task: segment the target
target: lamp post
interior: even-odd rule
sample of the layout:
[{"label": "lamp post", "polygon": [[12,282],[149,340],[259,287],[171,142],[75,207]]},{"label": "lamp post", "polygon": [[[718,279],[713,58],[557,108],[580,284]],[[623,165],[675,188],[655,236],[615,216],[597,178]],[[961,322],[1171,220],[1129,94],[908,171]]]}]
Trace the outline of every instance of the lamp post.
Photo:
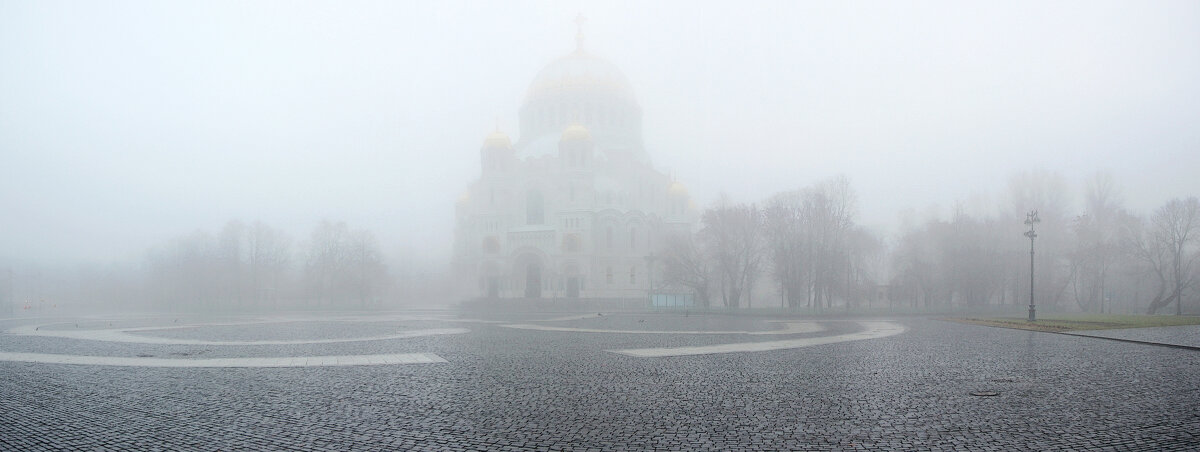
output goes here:
[{"label": "lamp post", "polygon": [[649,305],[653,305],[654,301],[653,297],[654,295],[653,268],[656,257],[652,252],[644,258],[647,262],[648,290],[647,292]]},{"label": "lamp post", "polygon": [[15,302],[14,293],[14,276],[12,268],[7,268],[7,274],[8,278],[7,285],[7,297],[5,301],[6,307],[4,313],[9,314],[13,314],[13,306]]},{"label": "lamp post", "polygon": [[1037,236],[1034,226],[1041,222],[1036,209],[1027,214],[1027,217],[1024,223],[1031,228],[1023,234],[1030,239],[1030,302],[1028,314],[1028,321],[1033,323],[1036,319],[1035,312],[1034,285],[1034,241]]}]

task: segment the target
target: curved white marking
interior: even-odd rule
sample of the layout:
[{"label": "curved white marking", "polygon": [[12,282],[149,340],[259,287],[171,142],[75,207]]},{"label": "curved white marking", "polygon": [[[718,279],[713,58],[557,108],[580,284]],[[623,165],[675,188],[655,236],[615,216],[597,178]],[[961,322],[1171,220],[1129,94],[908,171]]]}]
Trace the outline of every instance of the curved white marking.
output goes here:
[{"label": "curved white marking", "polygon": [[799,334],[819,332],[825,329],[823,326],[814,322],[781,322],[786,325],[784,328],[776,330],[760,331],[748,332],[745,334],[754,335],[771,335],[794,334]]},{"label": "curved white marking", "polygon": [[811,322],[787,322],[786,327],[777,330],[759,331],[743,331],[739,330],[727,331],[699,330],[623,330],[588,328],[561,327],[525,324],[508,324],[499,326],[508,328],[547,331],[595,333],[626,334],[692,334],[725,335],[739,334],[754,335],[777,335],[810,333],[822,331],[824,328],[818,324]]},{"label": "curved white marking", "polygon": [[221,341],[210,341],[134,335],[128,332],[149,331],[212,325],[184,325],[180,326],[89,330],[39,330],[40,325],[28,325],[7,330],[9,334],[32,336],[38,336],[110,342],[134,343],[168,345],[280,345],[321,344],[396,339],[449,334],[459,334],[469,332],[469,330],[461,328],[430,329],[406,331],[395,334],[353,338],[298,340]]},{"label": "curved white marking", "polygon": [[761,351],[788,349],[850,341],[880,338],[900,334],[906,330],[903,326],[892,322],[876,321],[858,322],[867,329],[858,332],[833,336],[772,341],[735,343],[702,346],[605,350],[610,352],[635,357],[661,357]]},{"label": "curved white marking", "polygon": [[544,322],[552,322],[563,321],[580,320],[594,318],[603,317],[603,314],[599,313],[592,313],[588,314],[573,315],[546,319],[533,320],[531,321]]},{"label": "curved white marking", "polygon": [[35,363],[143,367],[204,368],[244,368],[376,365],[403,364],[440,363],[448,361],[433,353],[419,353],[291,357],[242,358],[184,359],[175,359],[144,357],[115,357],[30,353],[0,352],[0,361],[10,361]]}]

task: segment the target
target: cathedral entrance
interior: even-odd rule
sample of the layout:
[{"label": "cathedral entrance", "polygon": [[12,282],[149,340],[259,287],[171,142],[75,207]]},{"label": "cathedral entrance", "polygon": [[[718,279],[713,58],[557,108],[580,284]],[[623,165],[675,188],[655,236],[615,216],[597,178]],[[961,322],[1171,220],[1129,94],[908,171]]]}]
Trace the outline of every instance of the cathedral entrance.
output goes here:
[{"label": "cathedral entrance", "polygon": [[500,297],[501,281],[499,265],[494,261],[489,260],[482,263],[480,268],[480,272],[482,279],[482,289],[487,298],[495,299]]},{"label": "cathedral entrance", "polygon": [[525,298],[541,298],[542,282],[542,269],[540,263],[529,263],[526,268]]},{"label": "cathedral entrance", "polygon": [[488,277],[486,282],[487,290],[487,296],[494,299],[499,297],[499,282],[497,277]]},{"label": "cathedral entrance", "polygon": [[566,294],[567,298],[579,298],[580,292],[580,283],[579,278],[575,276],[572,276],[567,279],[566,288]]}]

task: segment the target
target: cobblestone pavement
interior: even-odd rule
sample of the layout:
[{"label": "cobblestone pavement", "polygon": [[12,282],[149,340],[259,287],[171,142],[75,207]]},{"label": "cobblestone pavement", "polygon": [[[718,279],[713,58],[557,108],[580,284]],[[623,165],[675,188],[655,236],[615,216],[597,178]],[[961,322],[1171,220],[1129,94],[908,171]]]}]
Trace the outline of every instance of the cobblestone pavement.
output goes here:
[{"label": "cobblestone pavement", "polygon": [[1081,336],[1098,337],[1156,343],[1189,347],[1200,348],[1200,325],[1187,325],[1183,326],[1097,330],[1076,331],[1068,333]]},{"label": "cobblestone pavement", "polygon": [[[315,344],[194,346],[88,341],[69,338],[0,334],[0,352],[192,359],[361,354],[434,353],[447,361],[433,364],[273,368],[166,368],[0,362],[0,450],[765,450],[1200,450],[1200,352],[1082,337],[986,327],[912,318],[885,319],[907,328],[899,335],[774,351],[654,358],[627,357],[604,350],[705,345],[775,340],[782,337],[744,334],[622,334],[532,330],[503,327],[506,322],[617,329],[759,331],[784,325],[742,316],[688,316],[648,313],[554,321],[551,316],[497,315],[501,323],[423,318],[264,323],[138,333],[224,341],[369,336],[410,329],[467,328],[469,333],[366,341]],[[788,335],[781,338],[822,337],[855,333],[863,328],[859,322],[820,318],[821,331]],[[0,320],[3,331],[43,320]],[[169,326],[173,319],[133,322],[138,326]],[[59,323],[54,328],[108,327]],[[993,391],[995,396],[973,396],[978,391]]]}]

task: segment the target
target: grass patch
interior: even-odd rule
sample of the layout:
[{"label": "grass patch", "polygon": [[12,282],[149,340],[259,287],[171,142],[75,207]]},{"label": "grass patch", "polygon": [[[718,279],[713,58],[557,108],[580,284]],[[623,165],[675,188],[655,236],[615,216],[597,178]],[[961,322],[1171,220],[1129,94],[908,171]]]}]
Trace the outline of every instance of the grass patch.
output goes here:
[{"label": "grass patch", "polygon": [[1006,317],[962,318],[950,318],[944,319],[964,323],[1029,330],[1055,332],[1086,330],[1156,327],[1190,325],[1200,325],[1200,316],[1148,315],[1079,314],[1048,314],[1039,316],[1037,322],[1028,322],[1026,318]]}]

